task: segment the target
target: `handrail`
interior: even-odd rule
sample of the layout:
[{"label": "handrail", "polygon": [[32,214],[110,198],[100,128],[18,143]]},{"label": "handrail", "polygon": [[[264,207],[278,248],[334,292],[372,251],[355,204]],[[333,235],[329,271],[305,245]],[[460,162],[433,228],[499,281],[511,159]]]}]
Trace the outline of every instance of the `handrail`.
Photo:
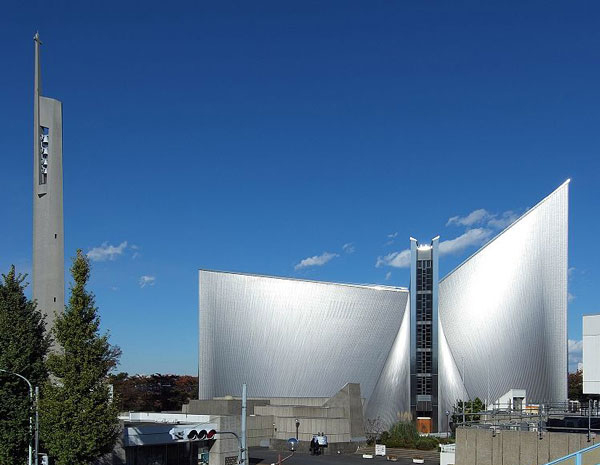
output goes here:
[{"label": "handrail", "polygon": [[580,450],[576,452],[572,453],[550,462],[549,462],[544,465],[554,465],[560,463],[565,460],[567,460],[574,457],[576,458],[576,464],[580,464],[582,463],[580,458],[582,454],[583,454],[589,451],[600,447],[600,443],[599,443]]}]

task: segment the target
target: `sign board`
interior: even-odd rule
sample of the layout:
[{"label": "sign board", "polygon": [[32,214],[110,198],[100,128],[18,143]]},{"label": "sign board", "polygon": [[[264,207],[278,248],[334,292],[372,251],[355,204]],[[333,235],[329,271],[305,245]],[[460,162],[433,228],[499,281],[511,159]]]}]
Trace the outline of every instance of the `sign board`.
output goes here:
[{"label": "sign board", "polygon": [[231,456],[229,457],[225,457],[225,465],[237,465],[238,463],[238,457],[236,456]]},{"label": "sign board", "polygon": [[382,444],[376,444],[375,447],[375,455],[378,456],[385,456],[386,454],[386,446]]}]

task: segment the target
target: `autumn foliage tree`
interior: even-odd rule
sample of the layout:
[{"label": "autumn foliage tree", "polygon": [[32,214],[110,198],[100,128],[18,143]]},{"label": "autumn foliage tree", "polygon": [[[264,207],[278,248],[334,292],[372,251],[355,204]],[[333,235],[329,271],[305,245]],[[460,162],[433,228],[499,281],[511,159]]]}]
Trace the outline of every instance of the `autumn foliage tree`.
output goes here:
[{"label": "autumn foliage tree", "polygon": [[187,403],[191,399],[197,398],[198,392],[198,378],[186,375],[159,374],[130,376],[126,373],[119,373],[109,378],[109,382],[114,385],[115,401],[121,411],[150,411],[154,412],[167,411],[180,411],[183,404]]}]

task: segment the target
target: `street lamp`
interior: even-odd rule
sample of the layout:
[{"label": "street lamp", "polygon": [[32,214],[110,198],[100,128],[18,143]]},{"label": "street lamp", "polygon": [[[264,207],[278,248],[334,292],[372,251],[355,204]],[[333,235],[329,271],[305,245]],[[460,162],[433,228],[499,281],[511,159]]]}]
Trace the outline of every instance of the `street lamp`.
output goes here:
[{"label": "street lamp", "polygon": [[296,440],[300,439],[299,438],[299,434],[298,434],[300,423],[301,422],[297,419],[295,420],[296,432]]},{"label": "street lamp", "polygon": [[[32,447],[31,440],[32,442],[33,423],[33,419],[31,413],[31,405],[30,405],[29,412],[29,433],[28,464],[32,465]],[[0,369],[0,371],[5,373],[14,375],[20,378],[26,382],[28,386],[29,390],[29,394],[30,404],[33,403],[33,389],[31,384],[29,380],[20,374],[3,369]],[[37,463],[37,440],[36,442],[36,451],[35,449],[36,465]],[[37,401],[36,404],[36,424],[37,422],[37,414],[38,416],[37,407]]]}]

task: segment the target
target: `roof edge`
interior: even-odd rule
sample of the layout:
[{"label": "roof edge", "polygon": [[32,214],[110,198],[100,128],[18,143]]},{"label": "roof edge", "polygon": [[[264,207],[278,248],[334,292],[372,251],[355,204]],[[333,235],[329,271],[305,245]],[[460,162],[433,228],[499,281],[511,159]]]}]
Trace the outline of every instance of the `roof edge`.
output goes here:
[{"label": "roof edge", "polygon": [[556,193],[570,184],[571,179],[569,178],[565,181],[535,205],[520,216],[513,222],[501,231],[495,236],[467,258],[464,260],[445,276],[439,280],[439,284],[440,283],[450,276],[464,265],[482,251],[489,245],[514,226],[518,223],[528,215],[539,207]]},{"label": "roof edge", "polygon": [[381,290],[397,292],[409,292],[408,288],[396,286],[391,286],[379,284],[367,284],[345,283],[334,282],[314,280],[281,276],[276,276],[253,273],[217,270],[200,268],[198,270],[199,273],[203,272],[224,274],[228,274],[260,278],[265,278],[283,280],[302,282],[313,283],[327,285],[354,287],[373,290]]}]

